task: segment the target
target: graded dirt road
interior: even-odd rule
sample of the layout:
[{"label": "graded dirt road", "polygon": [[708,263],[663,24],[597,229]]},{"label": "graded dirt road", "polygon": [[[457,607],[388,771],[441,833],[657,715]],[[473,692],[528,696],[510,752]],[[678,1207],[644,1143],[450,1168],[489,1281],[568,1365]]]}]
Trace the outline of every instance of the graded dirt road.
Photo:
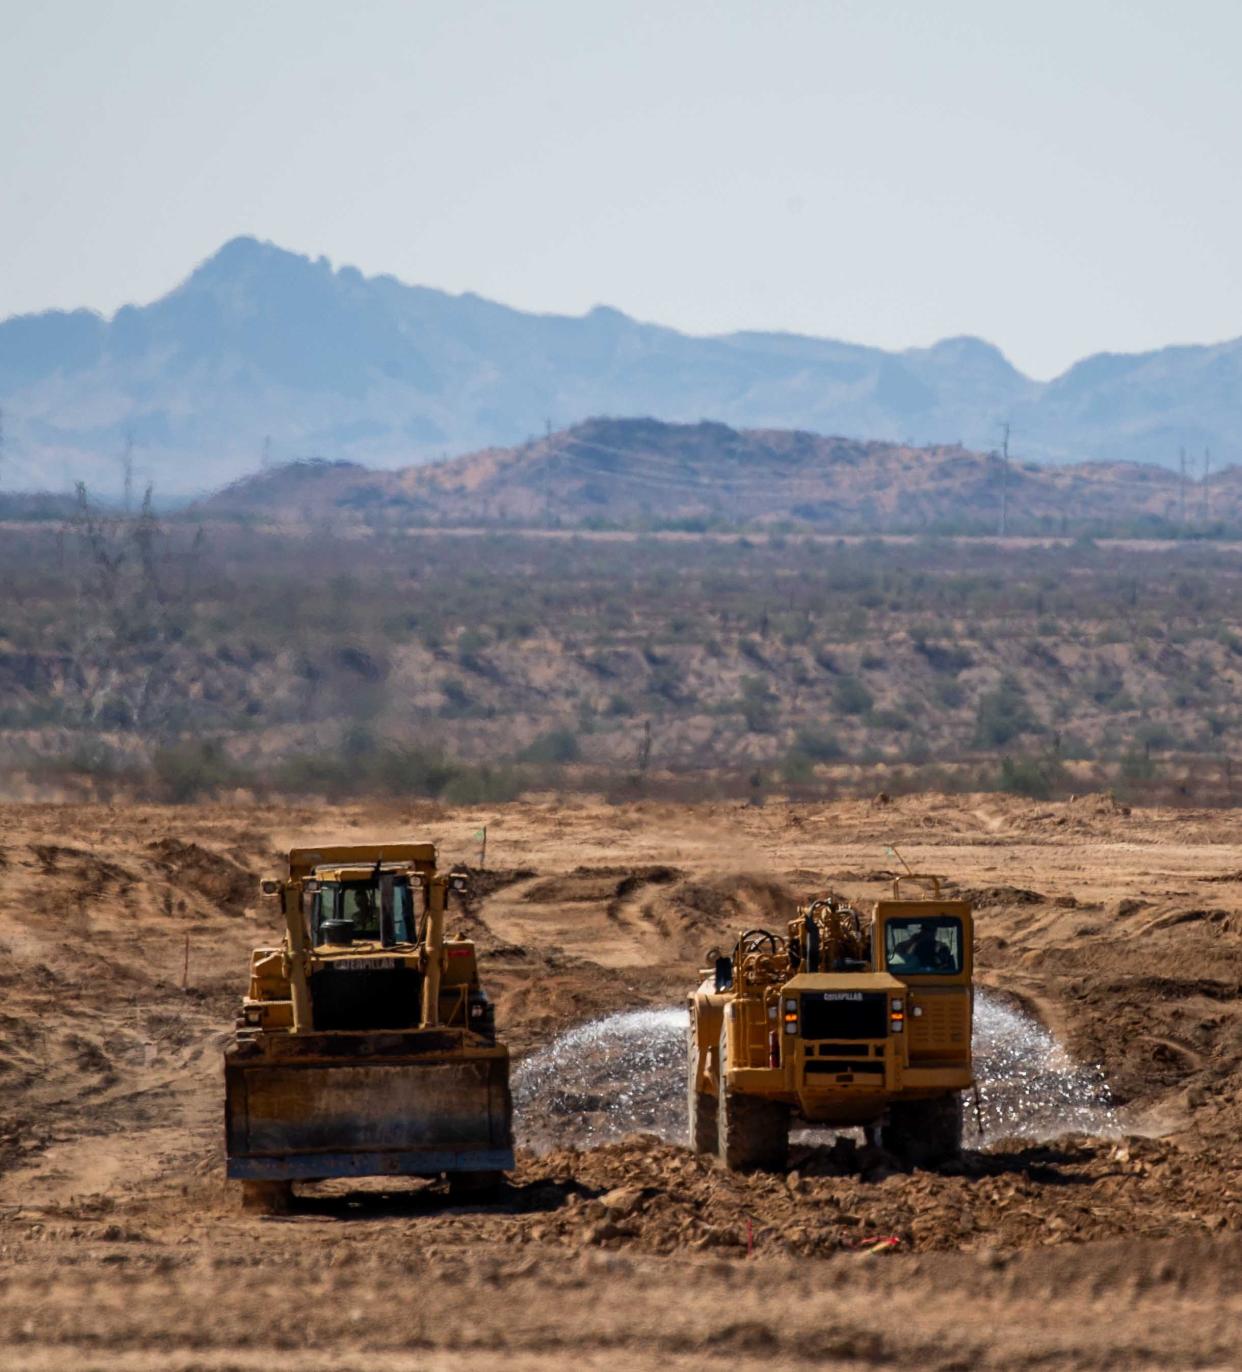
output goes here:
[{"label": "graded dirt road", "polygon": [[[247,1369],[702,1368],[724,1357],[736,1368],[890,1366],[916,1368],[1236,1367],[1242,1360],[1242,1160],[1236,1142],[1242,1115],[1242,841],[1236,812],[1133,811],[1098,796],[1049,805],[985,796],[749,808],[544,800],[479,810],[349,808],[2,806],[0,811],[0,1362],[7,1369]],[[594,1090],[519,1115],[520,1167],[497,1206],[458,1206],[434,1185],[313,1187],[287,1219],[243,1216],[222,1176],[220,1051],[244,986],[249,949],[276,934],[276,914],[257,897],[256,880],[295,842],[428,834],[448,859],[476,860],[473,833],[488,824],[488,868],[452,921],[477,938],[505,1037],[525,1057],[564,1031],[616,1012],[677,1007],[708,948],[749,923],[781,924],[792,898],[830,887],[859,898],[880,893],[895,842],[914,868],[947,874],[976,900],[979,973],[992,1001],[1043,1023],[1080,1065],[1099,1064],[1113,1099],[1096,1132],[998,1138],[943,1172],[905,1172],[853,1142],[808,1141],[795,1150],[790,1177],[734,1178],[679,1146],[675,1129],[625,1138],[614,1065]]]}]

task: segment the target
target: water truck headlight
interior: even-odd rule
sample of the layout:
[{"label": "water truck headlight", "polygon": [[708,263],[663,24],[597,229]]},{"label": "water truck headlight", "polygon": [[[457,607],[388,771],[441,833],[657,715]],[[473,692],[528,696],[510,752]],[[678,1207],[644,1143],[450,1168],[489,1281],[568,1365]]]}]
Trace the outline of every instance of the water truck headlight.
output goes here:
[{"label": "water truck headlight", "polygon": [[892,998],[890,1008],[890,1031],[895,1034],[904,1032],[905,1015],[904,1010],[904,1000],[900,998]]},{"label": "water truck headlight", "polygon": [[784,1032],[788,1035],[795,1035],[798,1030],[798,1003],[796,999],[786,999],[784,1003]]}]

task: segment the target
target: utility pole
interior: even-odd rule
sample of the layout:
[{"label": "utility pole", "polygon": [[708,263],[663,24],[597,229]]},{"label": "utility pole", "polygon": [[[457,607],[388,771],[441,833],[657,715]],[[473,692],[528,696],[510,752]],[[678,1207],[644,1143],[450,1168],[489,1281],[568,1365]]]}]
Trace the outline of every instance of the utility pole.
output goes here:
[{"label": "utility pole", "polygon": [[1187,464],[1186,450],[1183,446],[1179,451],[1180,476],[1179,483],[1179,524],[1184,532],[1186,521],[1186,498]]},{"label": "utility pole", "polygon": [[1209,480],[1211,468],[1211,462],[1210,449],[1204,447],[1203,470],[1202,515],[1205,528],[1209,522],[1210,514],[1210,493]]},{"label": "utility pole", "polygon": [[1007,492],[1009,468],[1009,450],[1010,424],[1007,420],[1002,426],[1003,432],[1003,444],[1001,490],[1000,525],[1000,535],[1003,539],[1007,534]]},{"label": "utility pole", "polygon": [[124,510],[127,516],[132,512],[133,488],[133,452],[134,442],[132,428],[126,427],[125,442],[122,459],[123,477],[123,492]]}]

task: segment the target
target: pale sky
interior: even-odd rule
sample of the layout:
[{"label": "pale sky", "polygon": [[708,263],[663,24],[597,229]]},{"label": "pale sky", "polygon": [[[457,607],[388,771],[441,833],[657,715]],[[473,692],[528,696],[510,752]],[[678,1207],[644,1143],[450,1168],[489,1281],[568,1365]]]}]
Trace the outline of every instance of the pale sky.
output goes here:
[{"label": "pale sky", "polygon": [[995,341],[1020,368],[1044,378],[1094,350],[1128,351],[1242,335],[1242,4],[1237,0],[788,0],[627,3],[596,0],[0,0],[0,315],[82,304],[104,312],[161,295],[231,236],[246,232],[298,251],[455,292],[469,290],[529,310],[579,314],[599,302],[695,333],[767,327],[903,348],[966,332]]}]

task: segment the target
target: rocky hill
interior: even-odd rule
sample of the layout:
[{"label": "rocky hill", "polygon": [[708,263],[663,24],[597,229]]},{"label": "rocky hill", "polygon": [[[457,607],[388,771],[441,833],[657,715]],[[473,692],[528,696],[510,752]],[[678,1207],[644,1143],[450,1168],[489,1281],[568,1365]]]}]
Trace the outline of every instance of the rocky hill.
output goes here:
[{"label": "rocky hill", "polygon": [[964,532],[1077,533],[1087,531],[1175,533],[1235,527],[1242,519],[1242,468],[1218,472],[1207,484],[1186,480],[1165,468],[1133,463],[1100,463],[1053,467],[1014,462],[955,446],[921,448],[780,430],[736,430],[717,423],[677,425],[651,420],[595,419],[515,448],[491,449],[441,463],[386,473],[347,463],[300,463],[244,480],[196,506],[199,513],[293,521],[322,519],[466,525],[709,529],[783,523],[836,532]]},{"label": "rocky hill", "polygon": [[896,353],[824,339],[756,332],[695,338],[600,307],[579,318],[524,313],[468,294],[456,296],[308,258],[247,238],[233,239],[165,297],[106,319],[88,311],[54,312],[0,321],[0,403],[6,416],[5,486],[44,487],[82,478],[102,492],[119,490],[122,452],[131,444],[136,474],[166,495],[205,491],[270,463],[312,456],[396,468],[489,446],[517,444],[552,425],[571,425],[597,414],[647,415],[682,423],[709,417],[740,428],[793,428],[908,444],[962,444],[985,451],[998,444],[1000,422],[1012,421],[1017,453],[1037,461],[1134,461],[1176,464],[1184,446],[1198,468],[1208,446],[1218,467],[1242,457],[1242,341],[1085,359],[1048,384],[1027,379],[988,343],[968,336]]}]

